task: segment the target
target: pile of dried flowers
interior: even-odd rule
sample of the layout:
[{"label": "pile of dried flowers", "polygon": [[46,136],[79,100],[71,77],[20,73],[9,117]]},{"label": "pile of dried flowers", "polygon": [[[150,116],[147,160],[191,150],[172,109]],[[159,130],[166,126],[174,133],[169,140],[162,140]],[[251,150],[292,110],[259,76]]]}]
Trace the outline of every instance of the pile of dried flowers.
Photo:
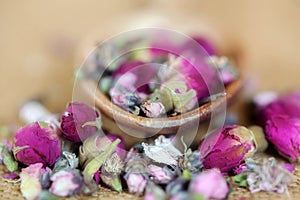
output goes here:
[{"label": "pile of dried flowers", "polygon": [[[226,125],[201,141],[197,149],[189,149],[181,137],[182,146],[186,149],[179,149],[174,142],[174,136],[167,137],[163,136],[132,146],[127,153],[122,137],[102,131],[101,115],[96,109],[81,102],[71,102],[59,118],[50,113],[38,102],[29,102],[23,106],[19,116],[28,123],[14,134],[14,141],[5,140],[0,142],[0,160],[8,169],[3,178],[20,182],[20,189],[25,199],[53,199],[75,195],[91,195],[96,193],[100,184],[118,192],[127,191],[136,195],[144,195],[146,200],[163,199],[179,200],[184,199],[224,199],[229,195],[231,186],[247,187],[252,193],[262,191],[283,193],[287,191],[289,185],[293,180],[294,165],[278,163],[273,157],[259,162],[252,159],[255,153],[264,151],[270,143],[285,157],[291,162],[298,162],[300,157],[300,92],[293,92],[280,96],[273,93],[258,94],[254,99],[256,107],[256,119],[259,126],[245,127],[238,125]],[[199,60],[192,60],[199,55],[188,41],[164,42],[169,39],[163,37],[158,41],[139,40],[107,45],[94,51],[85,64],[83,76],[96,79],[101,76],[99,84],[102,91],[109,95],[112,102],[133,114],[148,117],[174,116],[186,112],[207,101],[214,90],[218,79],[226,86],[239,76],[227,58],[217,56],[213,47],[203,39],[197,37],[193,39],[204,48],[208,53]],[[148,46],[153,46],[142,53],[135,51],[112,62],[114,57],[127,49],[133,49],[141,42],[149,42]],[[217,70],[210,67],[211,62],[217,64]],[[160,63],[159,68],[152,63]]]},{"label": "pile of dried flowers", "polygon": [[[236,186],[247,187],[252,193],[262,191],[283,193],[287,191],[289,185],[293,180],[294,165],[279,163],[273,158],[266,159],[260,162],[251,159],[256,152],[264,151],[268,144],[264,137],[265,134],[268,140],[278,151],[292,162],[298,162],[300,148],[299,141],[299,121],[297,109],[300,109],[300,93],[293,92],[279,97],[273,94],[267,93],[256,96],[254,100],[257,105],[257,111],[259,122],[264,126],[264,130],[258,126],[253,126],[248,128],[237,125],[225,126],[220,130],[204,139],[196,150],[186,148],[181,152],[173,142],[173,137],[158,136],[155,140],[136,144],[127,153],[122,137],[109,133],[104,133],[101,127],[100,115],[97,110],[81,102],[72,102],[58,120],[54,115],[48,116],[46,122],[33,122],[26,125],[15,134],[13,142],[5,140],[0,143],[0,159],[7,169],[4,178],[8,180],[21,181],[20,189],[25,199],[54,199],[78,194],[91,195],[97,191],[100,185],[108,187],[118,192],[127,191],[136,195],[144,195],[145,199],[225,199],[230,192],[230,187]],[[184,147],[184,138],[181,139]]]},{"label": "pile of dried flowers", "polygon": [[219,57],[211,44],[206,40],[200,37],[185,38],[179,41],[172,41],[172,37],[161,35],[160,37],[146,38],[124,41],[117,43],[111,42],[105,45],[101,44],[89,55],[81,70],[81,77],[92,78],[99,82],[99,86],[103,93],[106,93],[113,103],[125,110],[135,115],[152,118],[178,115],[189,111],[202,104],[207,102],[212,95],[224,96],[224,87],[238,78],[239,74],[232,62],[227,58],[223,56]]}]

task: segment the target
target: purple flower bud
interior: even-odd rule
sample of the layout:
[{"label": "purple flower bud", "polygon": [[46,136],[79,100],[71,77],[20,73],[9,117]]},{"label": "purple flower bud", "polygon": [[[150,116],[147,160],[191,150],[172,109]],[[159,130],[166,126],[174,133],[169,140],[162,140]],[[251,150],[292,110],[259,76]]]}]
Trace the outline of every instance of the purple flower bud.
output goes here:
[{"label": "purple flower bud", "polygon": [[216,199],[225,199],[228,194],[230,190],[229,186],[224,178],[221,173],[214,169],[212,169],[201,173],[194,178],[192,180],[189,186],[189,191],[198,193],[198,194],[202,195],[207,199],[211,199],[209,198]]},{"label": "purple flower bud", "polygon": [[141,108],[146,115],[148,117],[152,118],[159,117],[166,112],[164,106],[161,102],[157,102],[147,101],[145,103],[141,105]]},{"label": "purple flower bud", "polygon": [[265,131],[266,137],[275,147],[279,152],[281,154],[293,162],[298,162],[300,157],[300,118],[293,118],[286,115],[275,115],[270,117],[269,116],[269,120],[266,123]]},{"label": "purple flower bud", "polygon": [[205,138],[200,144],[199,149],[203,154],[199,156],[201,161],[203,158],[203,164],[204,168],[219,168],[222,173],[228,173],[234,168],[240,165],[246,158],[250,157],[255,153],[258,143],[256,143],[253,132],[246,128],[241,126],[225,126],[221,131],[212,134]]},{"label": "purple flower bud", "polygon": [[125,178],[130,193],[135,193],[133,194],[141,195],[144,191],[147,183],[148,177],[146,173],[148,164],[148,159],[144,157],[137,144],[136,146],[132,147],[128,153],[126,157],[125,164],[126,162],[125,170],[126,174],[124,176],[124,180]]},{"label": "purple flower bud", "polygon": [[57,134],[49,124],[43,124],[36,122],[35,123],[27,125],[22,128],[17,132],[15,136],[14,153],[17,160],[26,165],[38,163],[43,163],[43,165],[51,167],[56,161],[59,157],[61,153],[61,144],[59,138]]},{"label": "purple flower bud", "polygon": [[[168,35],[160,35],[160,37],[157,37],[153,42],[150,49],[150,54],[154,57],[166,57],[171,53],[180,55],[184,52],[190,52],[194,54],[203,54],[204,52],[208,54],[208,55],[212,55],[216,54],[216,50],[212,43],[206,38],[205,38],[198,36],[192,36],[192,38],[181,41],[174,41],[174,39],[169,37]],[[200,50],[204,50],[202,51],[200,53]]]},{"label": "purple flower bud", "polygon": [[127,86],[127,87],[131,86],[138,92],[149,94],[149,82],[155,77],[156,73],[156,71],[154,67],[150,64],[145,63],[141,61],[128,61],[120,65],[118,69],[114,71],[113,76],[114,79],[117,79],[119,76],[122,79],[123,76],[130,73],[130,74],[134,75],[134,79],[130,79],[134,81],[132,84],[128,84],[126,85],[122,84],[123,86]]},{"label": "purple flower bud", "polygon": [[75,194],[80,194],[82,191],[83,185],[84,185],[82,177],[72,171],[68,171],[62,170],[53,175],[51,178],[52,184],[49,190],[52,193],[58,196],[63,197],[64,197]]},{"label": "purple flower bud", "polygon": [[[182,59],[179,63],[174,66],[174,70],[178,71],[178,72],[183,80],[185,81],[189,88],[195,90],[197,94],[197,98],[200,99],[210,96],[209,92],[213,92],[217,85],[217,80],[218,80],[216,71],[209,65],[204,62],[195,61],[187,59],[188,60]],[[208,90],[210,89],[211,91]]]},{"label": "purple flower bud", "polygon": [[146,186],[147,182],[146,178],[141,174],[130,173],[127,177],[126,180],[128,188],[130,193],[133,193],[139,195],[143,193]]},{"label": "purple flower bud", "polygon": [[61,128],[64,138],[73,142],[79,142],[84,140],[88,137],[95,133],[101,126],[101,123],[99,114],[94,109],[87,105],[83,103],[79,102],[72,102],[74,103],[70,103],[68,107],[64,113],[61,118]]},{"label": "purple flower bud", "polygon": [[150,177],[151,178],[155,181],[153,182],[160,183],[166,183],[170,182],[173,178],[174,177],[170,174],[168,174],[165,168],[161,167],[151,164],[148,167],[148,173]]},{"label": "purple flower bud", "polygon": [[276,95],[271,93],[269,96],[264,95],[264,100],[268,102],[264,103],[261,101],[263,101],[261,95],[257,97],[254,99],[257,106],[257,112],[256,114],[258,123],[265,125],[266,121],[272,117],[270,116],[277,115],[288,115],[288,116],[300,118],[300,92],[294,91],[296,92],[290,92],[276,98]]}]

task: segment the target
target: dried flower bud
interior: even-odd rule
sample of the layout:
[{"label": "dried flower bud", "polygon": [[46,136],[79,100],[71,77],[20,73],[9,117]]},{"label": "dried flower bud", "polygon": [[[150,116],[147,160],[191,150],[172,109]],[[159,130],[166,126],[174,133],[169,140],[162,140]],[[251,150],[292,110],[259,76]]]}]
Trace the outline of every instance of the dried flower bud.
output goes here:
[{"label": "dried flower bud", "polygon": [[86,164],[93,159],[102,152],[106,150],[111,143],[117,139],[119,139],[119,142],[115,150],[121,160],[125,160],[124,159],[126,155],[125,147],[125,143],[123,139],[119,136],[112,134],[105,134],[101,133],[103,134],[96,134],[86,139],[80,147],[79,150],[79,162],[81,166],[85,167]]},{"label": "dried flower bud", "polygon": [[[134,81],[130,83],[128,82],[131,80],[126,81],[121,81],[123,83],[122,86],[125,86],[125,88],[131,86],[134,88],[134,91],[147,94],[149,93],[149,87],[148,83],[155,77],[156,73],[155,65],[153,65],[150,63],[145,63],[141,61],[137,61],[133,60],[135,61],[128,61],[120,65],[118,69],[114,71],[113,76],[115,80],[121,77],[121,80],[124,75],[129,74],[131,74],[135,77],[130,81]],[[118,79],[118,83],[121,84],[120,81]]]},{"label": "dried flower bud", "polygon": [[20,189],[23,196],[28,200],[36,200],[42,190],[42,187],[40,181],[39,182],[40,178],[41,172],[43,165],[42,163],[35,163],[37,164],[32,164],[30,165],[26,168],[22,168],[20,175],[21,183]]},{"label": "dried flower bud", "polygon": [[240,165],[247,158],[251,157],[255,153],[258,143],[256,143],[253,132],[246,128],[241,126],[225,126],[220,132],[214,133],[205,138],[200,144],[199,149],[202,153],[199,159],[203,159],[203,164],[204,168],[219,168],[222,173],[228,173],[234,168]]},{"label": "dried flower bud", "polygon": [[144,112],[146,116],[150,118],[154,118],[159,117],[166,112],[164,106],[161,102],[154,102],[150,100],[149,100],[145,102],[141,105],[141,107],[142,111]]},{"label": "dried flower bud", "polygon": [[127,176],[126,180],[128,188],[130,193],[133,193],[139,195],[143,193],[147,183],[147,179],[141,174],[131,173]]},{"label": "dried flower bud", "polygon": [[[89,161],[86,162],[84,166],[84,173],[86,173],[92,177],[94,176],[94,175],[100,168],[105,162],[112,154],[116,149],[121,140],[120,139],[116,139],[116,140],[109,144],[105,150],[100,152],[98,152],[97,156],[96,156]],[[82,149],[80,149],[80,154],[84,157],[86,156],[84,155],[89,153],[87,152],[86,152]]]},{"label": "dried flower bud", "polygon": [[137,195],[141,195],[144,191],[146,186],[148,177],[147,173],[148,159],[144,157],[141,151],[138,150],[139,146],[137,145],[130,149],[125,161],[126,164],[125,169],[126,175],[125,173],[124,180],[125,178],[130,193],[133,193]]},{"label": "dried flower bud", "polygon": [[170,173],[168,173],[167,168],[158,166],[151,164],[148,167],[148,173],[150,177],[155,183],[164,184],[169,182],[173,179],[174,175]]},{"label": "dried flower bud", "polygon": [[214,199],[225,199],[228,194],[230,190],[228,184],[222,174],[215,169],[210,169],[212,170],[208,170],[201,173],[197,176],[193,178],[189,186],[189,190],[190,192],[194,192],[204,196],[206,200],[207,199],[213,198]]},{"label": "dried flower bud", "polygon": [[82,191],[82,189],[84,184],[83,179],[77,171],[73,171],[69,170],[70,171],[61,170],[53,175],[51,178],[52,184],[49,190],[49,191],[58,196],[63,197],[64,197],[76,194],[80,194]]},{"label": "dried flower bud", "polygon": [[[274,115],[287,115],[291,117],[293,117],[300,118],[300,92],[290,92],[286,94],[282,95],[278,97],[277,96],[276,94],[269,93],[265,94],[262,98],[262,94],[254,99],[255,104],[256,103],[257,107],[257,111],[256,115],[258,123],[262,125],[265,125],[267,120],[271,118]],[[265,102],[262,101],[264,100]]]},{"label": "dried flower bud", "polygon": [[260,164],[254,164],[253,171],[248,174],[247,178],[247,182],[249,186],[250,191],[253,193],[261,191],[274,192],[282,193],[287,190],[287,188],[292,181],[293,177],[293,176],[290,172],[280,165],[277,164],[275,159],[274,158],[270,158],[268,159],[264,159],[262,163]]},{"label": "dried flower bud", "polygon": [[100,114],[96,112],[96,110],[85,104],[80,102],[73,102],[68,105],[68,106],[61,118],[61,128],[64,138],[73,142],[79,142],[84,140],[88,137],[95,133],[97,130],[101,128],[101,120],[99,115]]},{"label": "dried flower bud", "polygon": [[140,108],[137,106],[140,104],[141,98],[140,98],[138,93],[133,92],[133,89],[130,89],[119,86],[115,86],[111,88],[109,93],[112,101],[113,103],[130,112],[136,115],[138,115],[140,111]]},{"label": "dried flower bud", "polygon": [[149,53],[154,57],[166,57],[170,54],[176,54],[180,55],[185,52],[188,52],[193,55],[201,54],[202,55],[206,52],[207,56],[216,54],[216,50],[212,43],[206,38],[201,37],[197,36],[193,36],[180,41],[174,41],[174,38],[170,38],[169,35],[159,35],[161,36],[155,38],[150,45],[151,46],[150,51]]},{"label": "dried flower bud", "polygon": [[266,123],[265,131],[266,133],[266,137],[275,147],[279,152],[279,153],[293,162],[299,162],[300,158],[300,118],[292,118],[286,115],[276,115],[269,117],[269,119]]},{"label": "dried flower bud", "polygon": [[57,160],[61,153],[61,144],[59,138],[57,134],[50,125],[44,123],[44,124],[36,122],[37,123],[30,124],[25,126],[18,131],[15,136],[14,153],[17,160],[26,165],[37,163],[43,163],[43,165],[51,167]]},{"label": "dried flower bud", "polygon": [[116,152],[109,157],[107,159],[104,164],[101,168],[100,178],[101,178],[103,182],[114,190],[118,192],[122,192],[122,186],[120,178],[120,175],[124,168],[124,164],[123,161]]}]

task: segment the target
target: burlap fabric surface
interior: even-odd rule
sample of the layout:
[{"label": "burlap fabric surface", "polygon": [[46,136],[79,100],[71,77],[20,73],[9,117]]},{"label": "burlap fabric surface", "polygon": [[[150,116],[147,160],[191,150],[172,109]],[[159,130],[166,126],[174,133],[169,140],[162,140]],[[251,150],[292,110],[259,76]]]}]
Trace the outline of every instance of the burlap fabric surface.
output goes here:
[{"label": "burlap fabric surface", "polygon": [[[248,190],[243,188],[233,187],[230,195],[229,196],[229,200],[241,200],[252,199],[256,200],[275,199],[285,199],[300,200],[300,167],[298,164],[294,173],[295,177],[293,182],[289,188],[288,193],[281,194],[273,193],[262,192],[251,194]],[[143,199],[142,197],[138,197],[127,193],[128,192],[119,193],[115,192],[103,187],[99,187],[98,191],[95,195],[91,196],[75,196],[63,199],[70,200],[84,199],[93,200],[100,199],[102,200],[107,199],[112,200],[117,199],[132,200]],[[16,182],[9,182],[3,179],[2,176],[4,172],[5,168],[2,164],[0,167],[0,174],[1,178],[0,185],[0,199],[6,199],[10,200],[19,199],[24,199],[19,189],[20,183]],[[259,156],[259,159],[270,156],[265,154]],[[280,161],[282,159],[278,158],[276,159]]]}]

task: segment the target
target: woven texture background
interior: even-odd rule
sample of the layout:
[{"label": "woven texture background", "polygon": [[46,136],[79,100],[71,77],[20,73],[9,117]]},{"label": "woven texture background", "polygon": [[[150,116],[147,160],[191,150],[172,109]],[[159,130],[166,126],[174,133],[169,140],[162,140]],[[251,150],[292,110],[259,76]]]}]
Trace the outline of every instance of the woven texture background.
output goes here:
[{"label": "woven texture background", "polygon": [[[274,193],[258,192],[260,193],[251,194],[247,189],[235,187],[232,188],[232,191],[229,197],[229,200],[244,200],[249,199],[260,200],[283,199],[300,200],[300,167],[298,164],[294,173],[295,177],[294,181],[289,188],[288,193],[280,194]],[[127,193],[126,192],[120,193],[115,192],[103,187],[99,187],[99,189],[94,196],[75,196],[63,199],[70,200],[75,200],[79,199],[94,200],[100,199],[103,200],[107,199],[108,200],[120,199],[129,200],[134,200],[143,199],[142,197],[138,197]],[[0,185],[0,199],[14,200],[17,199],[24,199],[21,193],[19,188],[20,184],[18,183],[9,182],[3,179],[2,176],[4,172],[5,168],[2,164],[0,167],[0,174],[1,178]],[[271,155],[265,154],[259,156],[258,159],[262,159]],[[281,158],[277,158],[278,161],[281,161]]]}]

